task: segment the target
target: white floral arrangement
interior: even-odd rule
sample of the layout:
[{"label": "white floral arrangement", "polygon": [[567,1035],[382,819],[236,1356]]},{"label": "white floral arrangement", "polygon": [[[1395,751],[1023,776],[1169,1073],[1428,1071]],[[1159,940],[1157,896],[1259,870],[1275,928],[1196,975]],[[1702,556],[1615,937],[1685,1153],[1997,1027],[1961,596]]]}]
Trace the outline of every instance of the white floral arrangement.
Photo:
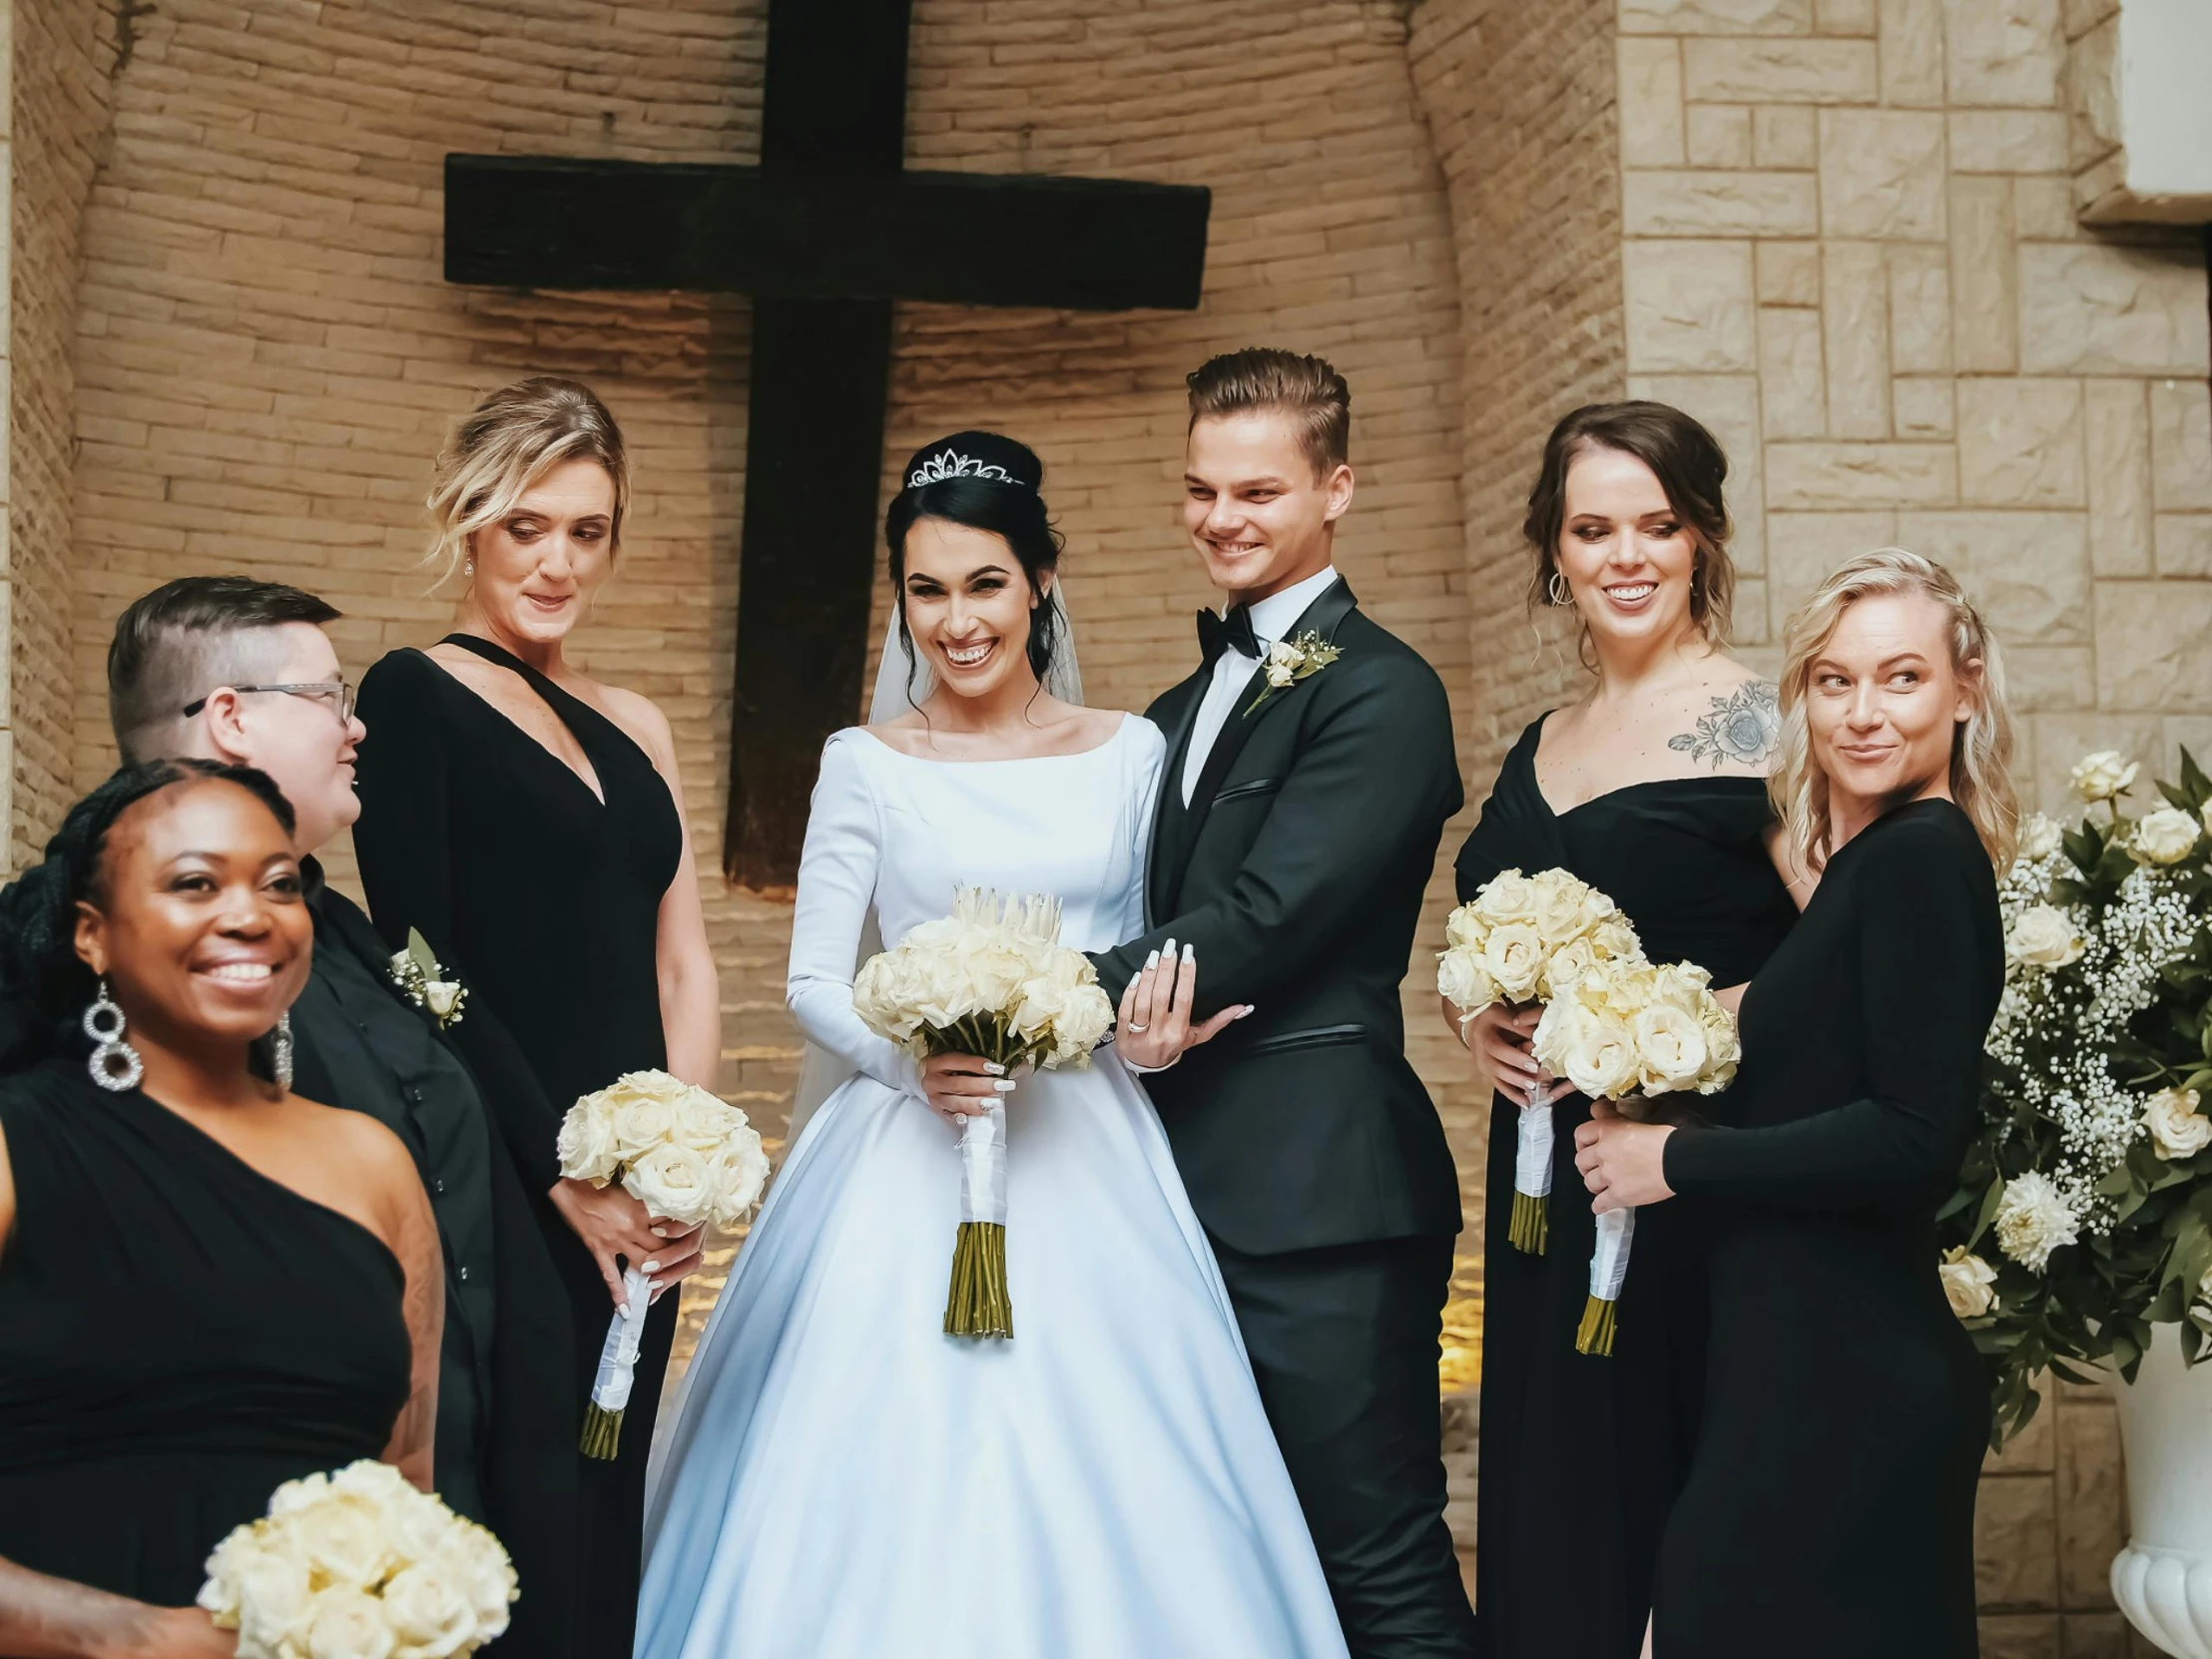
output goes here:
[{"label": "white floral arrangement", "polygon": [[[871,1030],[923,1060],[940,1053],[970,1054],[1004,1068],[1084,1067],[1112,1027],[1115,1012],[1086,956],[1059,943],[1061,913],[1058,898],[961,887],[955,894],[951,915],[914,927],[898,944],[863,963],[853,984],[853,1013]],[[1002,1104],[968,1118],[962,1127],[963,1199],[943,1328],[948,1336],[1011,1338],[1011,1312],[1005,1276],[1005,1118]]]},{"label": "white floral arrangement", "polygon": [[[1581,974],[1602,963],[1644,959],[1640,941],[1611,898],[1562,868],[1545,869],[1530,877],[1514,867],[1500,872],[1446,918],[1446,948],[1438,954],[1437,990],[1459,1012],[1461,1028],[1484,1008],[1500,1002],[1515,1006],[1548,1001]],[[1514,1192],[1508,1230],[1509,1242],[1524,1254],[1546,1253],[1553,1140],[1551,1105],[1539,1090],[1518,1119]]]},{"label": "white floral arrangement", "polygon": [[[1676,1092],[1716,1093],[1732,1082],[1741,1053],[1734,1017],[1710,992],[1708,971],[1689,962],[1657,966],[1648,960],[1636,933],[1610,897],[1562,868],[1528,874],[1504,869],[1450,914],[1438,963],[1437,988],[1465,1022],[1491,1004],[1544,1005],[1530,1048],[1545,1069],[1591,1099],[1617,1100]],[[1529,1254],[1544,1254],[1548,1243],[1548,1203],[1554,1142],[1551,1105],[1539,1091],[1519,1117],[1509,1243]],[[1615,1306],[1629,1261],[1634,1211],[1617,1209],[1599,1217],[1586,1306],[1575,1344],[1582,1353],[1611,1354],[1615,1329]]]},{"label": "white floral arrangement", "polygon": [[[614,1083],[578,1099],[565,1114],[558,1133],[557,1150],[563,1177],[603,1188],[615,1181],[656,1216],[691,1228],[706,1224],[728,1233],[739,1227],[760,1198],[771,1171],[761,1137],[744,1112],[708,1091],[658,1069],[625,1074]],[[635,1264],[624,1274],[625,1305],[612,1320],[586,1415],[582,1449],[586,1455],[606,1459],[615,1456],[650,1303],[649,1277]]]},{"label": "white floral arrangement", "polygon": [[265,1517],[239,1526],[220,1542],[205,1564],[208,1578],[197,1599],[219,1629],[238,1632],[238,1659],[446,1659],[471,1654],[506,1631],[519,1586],[507,1551],[488,1530],[455,1514],[434,1496],[420,1492],[390,1465],[363,1459],[331,1474],[317,1473],[279,1485]]},{"label": "white floral arrangement", "polygon": [[2069,783],[2090,816],[2068,828],[2037,813],[2022,824],[2017,854],[1998,882],[2007,979],[1986,1041],[1980,1124],[1955,1192],[1938,1217],[1944,1251],[1938,1270],[1947,1300],[1994,1368],[1992,1444],[2000,1444],[2034,1415],[2042,1370],[2086,1381],[2077,1365],[2109,1361],[2131,1380],[2156,1324],[2172,1325],[2191,1364],[2212,1350],[2212,1126],[2203,1107],[2212,1089],[2212,784],[2184,752],[2178,786],[2159,785],[2164,804],[2135,816],[2122,805],[2142,773],[2136,761],[2110,750],[2083,757]]}]

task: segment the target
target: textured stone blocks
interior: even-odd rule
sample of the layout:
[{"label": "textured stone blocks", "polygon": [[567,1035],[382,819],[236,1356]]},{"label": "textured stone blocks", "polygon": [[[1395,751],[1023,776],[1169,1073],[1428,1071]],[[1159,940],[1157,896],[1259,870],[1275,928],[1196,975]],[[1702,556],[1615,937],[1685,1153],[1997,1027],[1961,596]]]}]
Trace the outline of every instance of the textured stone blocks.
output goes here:
[{"label": "textured stone blocks", "polygon": [[1627,314],[1628,368],[1636,373],[1741,371],[1755,369],[1757,356],[1750,245],[1742,242],[1640,241],[1625,243],[1622,256]]},{"label": "textured stone blocks", "polygon": [[2029,373],[2130,373],[2203,377],[2208,353],[2204,256],[2185,246],[2027,245],[2018,252],[2021,368]]},{"label": "textured stone blocks", "polygon": [[1945,235],[1945,127],[1940,115],[1920,112],[1836,109],[1819,112],[1822,233],[1830,237],[1941,242]]}]

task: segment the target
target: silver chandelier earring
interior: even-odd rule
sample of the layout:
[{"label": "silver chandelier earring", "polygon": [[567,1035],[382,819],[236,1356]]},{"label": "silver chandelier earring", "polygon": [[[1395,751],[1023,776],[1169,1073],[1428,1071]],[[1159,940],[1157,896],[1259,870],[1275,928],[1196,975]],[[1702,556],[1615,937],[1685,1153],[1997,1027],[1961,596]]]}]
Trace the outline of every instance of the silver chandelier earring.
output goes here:
[{"label": "silver chandelier earring", "polygon": [[1561,572],[1555,568],[1550,574],[1546,588],[1546,595],[1550,604],[1555,607],[1564,607],[1570,605],[1573,599],[1571,588]]},{"label": "silver chandelier earring", "polygon": [[286,1009],[274,1029],[272,1063],[275,1082],[281,1091],[288,1093],[292,1085],[294,1073],[294,1043],[289,1013]]},{"label": "silver chandelier earring", "polygon": [[87,1063],[93,1082],[108,1091],[121,1093],[136,1088],[143,1078],[143,1061],[125,1039],[126,1020],[123,1011],[110,997],[106,980],[102,977],[96,998],[83,1015],[82,1029],[97,1044]]}]

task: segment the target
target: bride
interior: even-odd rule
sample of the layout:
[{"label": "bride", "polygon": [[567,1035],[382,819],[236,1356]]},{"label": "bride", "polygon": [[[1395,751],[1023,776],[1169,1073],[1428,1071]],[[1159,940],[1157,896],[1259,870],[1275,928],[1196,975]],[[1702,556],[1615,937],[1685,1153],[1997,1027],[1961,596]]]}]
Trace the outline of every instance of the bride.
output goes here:
[{"label": "bride", "polygon": [[[638,1659],[1299,1659],[1346,1654],[1324,1577],[1252,1379],[1226,1293],[1153,1108],[1129,1067],[1168,1064],[1234,1014],[1188,1029],[1191,963],[1142,980],[1123,1004],[1122,1035],[1083,1069],[998,1078],[963,1056],[917,1064],[853,1015],[850,984],[861,950],[947,912],[960,883],[1059,896],[1065,944],[1097,951],[1142,931],[1142,870],[1165,744],[1144,719],[1082,707],[1035,455],[1008,438],[965,431],[917,453],[886,520],[896,611],[869,727],[838,732],[826,747],[799,878],[788,1000],[808,1038],[846,1074],[797,1137],[694,1358],[649,1495]],[[959,1122],[1003,1104],[1007,1130],[1007,1268],[1017,1336],[1001,1343],[942,1336],[940,1327],[960,1204]]]}]

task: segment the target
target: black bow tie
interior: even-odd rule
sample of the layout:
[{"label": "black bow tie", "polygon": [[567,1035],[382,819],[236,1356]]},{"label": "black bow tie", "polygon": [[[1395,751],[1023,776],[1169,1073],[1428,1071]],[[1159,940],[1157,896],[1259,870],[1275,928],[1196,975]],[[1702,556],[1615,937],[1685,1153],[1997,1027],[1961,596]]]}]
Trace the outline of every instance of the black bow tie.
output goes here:
[{"label": "black bow tie", "polygon": [[1234,649],[1257,663],[1263,655],[1251,621],[1249,607],[1239,605],[1232,608],[1225,619],[1208,608],[1197,612],[1197,627],[1205,665],[1211,669],[1225,650]]}]

